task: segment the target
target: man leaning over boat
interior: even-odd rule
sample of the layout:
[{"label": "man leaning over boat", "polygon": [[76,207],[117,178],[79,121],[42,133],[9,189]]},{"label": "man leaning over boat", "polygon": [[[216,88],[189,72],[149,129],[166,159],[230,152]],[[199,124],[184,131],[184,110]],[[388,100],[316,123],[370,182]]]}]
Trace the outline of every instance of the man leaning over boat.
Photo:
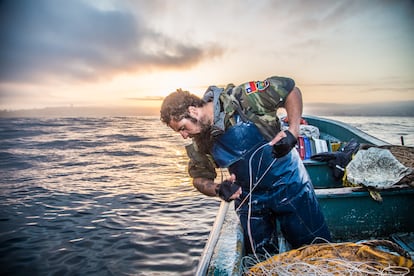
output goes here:
[{"label": "man leaning over boat", "polygon": [[[185,139],[191,138],[194,142],[186,147],[189,158],[189,173],[193,180],[194,187],[202,193],[209,196],[217,196],[226,201],[234,200],[237,213],[244,231],[247,253],[278,253],[277,240],[277,223],[282,233],[293,249],[320,240],[330,241],[330,235],[307,172],[296,150],[292,150],[296,146],[302,112],[302,95],[292,79],[284,77],[270,77],[263,81],[254,81],[235,86],[231,83],[225,88],[209,87],[202,98],[180,89],[172,93],[165,98],[161,107],[161,121],[178,133]],[[285,108],[289,121],[289,129],[282,131],[277,113],[278,108]],[[217,175],[215,168],[227,168],[231,175],[228,179],[215,182]]]}]

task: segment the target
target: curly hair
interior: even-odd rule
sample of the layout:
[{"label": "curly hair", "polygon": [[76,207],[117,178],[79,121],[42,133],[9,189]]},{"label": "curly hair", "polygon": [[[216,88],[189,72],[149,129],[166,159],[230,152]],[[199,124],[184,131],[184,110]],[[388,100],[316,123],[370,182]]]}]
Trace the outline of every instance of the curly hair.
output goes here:
[{"label": "curly hair", "polygon": [[197,107],[201,107],[206,103],[202,99],[195,95],[181,89],[178,89],[174,92],[173,92],[164,99],[160,111],[160,118],[162,122],[169,126],[171,120],[178,121],[182,120],[184,118],[188,118],[190,117],[188,113],[188,107],[192,106]]}]

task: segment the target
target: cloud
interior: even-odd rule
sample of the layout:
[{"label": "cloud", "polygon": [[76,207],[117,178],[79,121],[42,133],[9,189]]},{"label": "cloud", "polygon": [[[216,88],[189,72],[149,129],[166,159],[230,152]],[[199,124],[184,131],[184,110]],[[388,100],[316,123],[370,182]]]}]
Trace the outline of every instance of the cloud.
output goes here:
[{"label": "cloud", "polygon": [[153,30],[139,13],[132,13],[125,9],[103,9],[79,0],[64,1],[42,0],[37,1],[13,0],[0,1],[0,71],[0,82],[26,82],[67,79],[76,80],[85,80],[106,78],[114,74],[129,71],[149,70],[147,68],[192,67],[204,59],[222,55],[224,50],[217,46],[200,46],[182,41]]},{"label": "cloud", "polygon": [[158,95],[176,87],[198,88],[214,83],[241,83],[250,79],[261,79],[274,74],[293,77],[301,87],[309,87],[312,94],[307,97],[315,101],[336,100],[337,89],[350,100],[366,101],[390,99],[411,99],[413,83],[414,4],[412,0],[391,1],[387,0],[345,1],[317,0],[313,1],[299,0],[228,0],[219,2],[215,0],[198,1],[188,0],[171,1],[167,0],[76,0],[66,1],[44,0],[0,0],[0,106],[10,107],[43,106],[97,102],[111,103],[145,95]]}]

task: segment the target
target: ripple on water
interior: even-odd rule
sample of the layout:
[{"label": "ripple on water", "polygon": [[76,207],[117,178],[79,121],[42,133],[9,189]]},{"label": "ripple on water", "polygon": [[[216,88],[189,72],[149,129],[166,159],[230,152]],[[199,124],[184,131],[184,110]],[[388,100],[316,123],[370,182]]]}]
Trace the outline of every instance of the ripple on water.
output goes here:
[{"label": "ripple on water", "polygon": [[218,201],[205,199],[194,190],[187,175],[185,152],[180,138],[161,125],[158,118],[143,119],[132,117],[128,118],[96,118],[22,119],[0,120],[0,168],[2,172],[0,192],[0,266],[4,275],[27,275],[28,271],[33,275],[192,275],[214,219]]}]

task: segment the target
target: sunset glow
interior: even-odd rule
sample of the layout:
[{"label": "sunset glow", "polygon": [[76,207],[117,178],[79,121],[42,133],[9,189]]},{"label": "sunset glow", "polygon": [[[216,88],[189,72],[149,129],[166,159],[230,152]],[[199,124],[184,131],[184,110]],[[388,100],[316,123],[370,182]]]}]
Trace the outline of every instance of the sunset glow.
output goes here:
[{"label": "sunset glow", "polygon": [[162,98],[179,87],[201,95],[209,85],[224,86],[229,83],[239,84],[250,80],[262,80],[273,75],[292,77],[303,93],[305,103],[373,104],[377,103],[414,102],[414,3],[408,0],[386,1],[311,1],[231,0],[218,2],[214,1],[170,1],[166,0],[150,1],[93,1],[81,0],[58,2],[50,0],[30,1],[10,1],[2,1],[0,12],[1,23],[0,32],[3,42],[0,51],[0,109],[12,110],[60,106],[152,106],[157,109]]}]

